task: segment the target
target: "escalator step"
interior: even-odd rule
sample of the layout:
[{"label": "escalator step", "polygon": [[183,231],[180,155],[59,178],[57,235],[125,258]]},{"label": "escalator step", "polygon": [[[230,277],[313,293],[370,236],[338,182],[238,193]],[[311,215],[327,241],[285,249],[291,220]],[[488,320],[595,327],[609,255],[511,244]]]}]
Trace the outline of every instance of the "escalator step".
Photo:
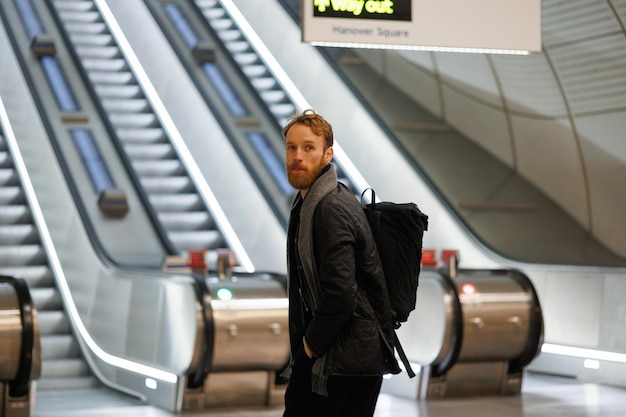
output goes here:
[{"label": "escalator step", "polygon": [[47,261],[45,252],[40,245],[30,244],[32,245],[4,246],[0,246],[0,265],[10,265],[14,266],[19,265],[31,265],[36,264],[38,265],[43,264]]},{"label": "escalator step", "polygon": [[47,265],[44,264],[40,265],[10,266],[4,265],[0,266],[0,274],[4,275],[21,277],[25,279],[31,290],[38,287],[45,287],[54,285],[52,273]]},{"label": "escalator step", "polygon": [[[18,184],[18,178],[14,169],[12,168],[0,168],[0,186],[4,187],[5,186],[14,186]],[[12,167],[12,162],[11,165]]]},{"label": "escalator step", "polygon": [[281,90],[265,90],[267,91],[263,91],[260,93],[262,100],[263,100],[267,103],[278,103],[286,101],[288,98],[285,92]]},{"label": "escalator step", "polygon": [[9,245],[30,244],[39,243],[39,234],[33,225],[25,224],[19,224],[17,225],[0,225],[0,245]]},{"label": "escalator step", "polygon": [[[93,23],[99,21],[100,16],[99,12],[95,11],[90,11],[86,10],[80,11],[63,9],[63,8],[57,6],[59,11],[59,15],[60,19],[64,22]],[[57,5],[62,5],[62,2],[57,2]]]},{"label": "escalator step", "polygon": [[158,161],[154,160],[138,160],[131,163],[136,172],[141,176],[150,177],[166,177],[185,174],[184,169],[179,160],[162,160]]},{"label": "escalator step", "polygon": [[109,113],[109,118],[113,124],[117,127],[122,128],[145,128],[156,127],[159,125],[155,114],[151,113]]},{"label": "escalator step", "polygon": [[252,85],[255,89],[260,91],[269,90],[275,88],[277,85],[277,81],[272,77],[258,77],[251,80]]},{"label": "escalator step", "polygon": [[4,187],[0,188],[0,206],[8,205],[13,204],[21,204],[25,203],[25,201],[21,187],[15,186],[11,186],[9,187]]},{"label": "escalator step", "polygon": [[242,36],[241,32],[237,29],[232,29],[228,30],[224,30],[220,31],[217,33],[220,38],[223,42],[229,42],[239,40],[243,37]]},{"label": "escalator step", "polygon": [[242,68],[241,68],[245,75],[251,79],[265,76],[269,74],[266,66],[264,65],[249,65]]},{"label": "escalator step", "polygon": [[63,307],[61,299],[56,288],[52,287],[46,288],[31,288],[30,292],[33,300],[38,311],[42,312],[48,310],[61,310]]},{"label": "escalator step", "polygon": [[112,72],[92,71],[88,73],[88,75],[90,80],[94,83],[102,84],[121,85],[131,84],[135,80],[131,72]]},{"label": "escalator step", "polygon": [[96,378],[92,376],[86,376],[82,377],[43,377],[35,382],[38,391],[52,391],[81,389],[98,387],[100,385]]},{"label": "escalator step", "polygon": [[48,335],[41,338],[41,344],[42,360],[45,361],[49,359],[70,358],[78,358],[80,354],[79,347],[71,334],[64,335]]},{"label": "escalator step", "polygon": [[109,34],[91,34],[80,33],[76,34],[70,34],[70,40],[75,44],[102,46],[110,45],[113,41],[113,37]]},{"label": "escalator step", "polygon": [[173,177],[157,178],[152,177],[150,178],[142,178],[141,183],[144,189],[151,194],[169,194],[191,192],[195,189],[189,177],[183,176],[171,176]]},{"label": "escalator step", "polygon": [[126,99],[116,99],[110,98],[108,99],[103,99],[101,102],[104,108],[108,112],[141,112],[150,110],[149,104],[147,100],[142,98]]},{"label": "escalator step", "polygon": [[103,59],[109,59],[118,58],[121,56],[121,52],[117,46],[103,46],[81,45],[76,45],[75,49],[79,56],[86,59],[90,58]]},{"label": "escalator step", "polygon": [[[229,42],[225,44],[226,48],[232,53],[240,53],[248,51],[250,51],[250,45],[247,41],[243,40],[239,40],[241,41],[235,41]],[[233,23],[229,20],[225,20],[228,22]]]},{"label": "escalator step", "polygon": [[86,71],[108,71],[110,72],[123,71],[127,69],[127,65],[124,59],[112,59],[108,60],[96,59],[91,59],[85,59],[81,60],[81,61]]},{"label": "escalator step", "polygon": [[70,377],[85,376],[89,376],[88,368],[82,359],[75,358],[77,359],[62,359],[48,360],[42,363],[42,367],[41,374],[42,378],[49,378]]},{"label": "escalator step", "polygon": [[139,144],[125,145],[124,148],[128,156],[133,160],[144,160],[167,159],[172,159],[177,156],[173,148],[170,144],[165,143],[161,144]]},{"label": "escalator step", "polygon": [[128,99],[137,98],[141,98],[143,97],[141,89],[138,85],[108,85],[100,84],[95,86],[96,93],[102,98],[124,98]]},{"label": "escalator step", "polygon": [[61,10],[82,11],[86,11],[93,10],[95,6],[93,2],[89,1],[84,1],[68,0],[70,1],[62,0],[56,0],[54,3],[57,9]]},{"label": "escalator step", "polygon": [[42,338],[53,335],[65,335],[70,333],[70,327],[63,310],[51,311],[42,310],[37,307],[38,320],[40,332]]},{"label": "escalator step", "polygon": [[219,232],[215,230],[207,230],[203,231],[191,231],[169,232],[168,235],[179,250],[186,251],[196,249],[217,249],[222,248],[226,245]]},{"label": "escalator step", "polygon": [[200,211],[204,209],[204,207],[199,195],[192,193],[187,194],[170,194],[152,195],[148,198],[157,211],[162,212],[189,212]]},{"label": "escalator step", "polygon": [[167,230],[188,231],[192,231],[200,229],[208,229],[215,228],[215,224],[213,218],[206,212],[195,212],[193,213],[159,213],[158,216],[160,221]]},{"label": "escalator step", "polygon": [[167,141],[164,132],[161,128],[153,128],[149,129],[116,129],[116,132],[119,138],[122,142],[136,142],[141,143],[150,142],[154,143]]},{"label": "escalator step", "polygon": [[85,23],[69,22],[64,25],[69,34],[70,33],[77,34],[77,33],[96,34],[101,34],[107,31],[108,29],[104,23]]},{"label": "escalator step", "polygon": [[253,52],[243,52],[245,53],[240,53],[233,55],[234,60],[241,66],[253,65],[259,62],[259,58],[257,54]]},{"label": "escalator step", "polygon": [[29,209],[24,205],[0,205],[0,224],[11,224],[26,223],[30,223],[32,220]]}]

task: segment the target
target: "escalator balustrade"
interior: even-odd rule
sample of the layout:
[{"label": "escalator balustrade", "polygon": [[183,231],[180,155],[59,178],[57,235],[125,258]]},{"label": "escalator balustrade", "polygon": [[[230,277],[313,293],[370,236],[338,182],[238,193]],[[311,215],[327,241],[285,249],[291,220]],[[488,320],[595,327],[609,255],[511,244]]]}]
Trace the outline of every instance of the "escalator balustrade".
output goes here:
[{"label": "escalator balustrade", "polygon": [[[543,316],[536,292],[528,277],[516,270],[465,270],[425,268],[421,274],[416,309],[398,331],[409,360],[420,365],[420,375],[411,387],[413,396],[430,399],[484,395],[520,395],[524,369],[540,352],[543,341]],[[390,392],[408,389],[390,381],[387,385]]]}]

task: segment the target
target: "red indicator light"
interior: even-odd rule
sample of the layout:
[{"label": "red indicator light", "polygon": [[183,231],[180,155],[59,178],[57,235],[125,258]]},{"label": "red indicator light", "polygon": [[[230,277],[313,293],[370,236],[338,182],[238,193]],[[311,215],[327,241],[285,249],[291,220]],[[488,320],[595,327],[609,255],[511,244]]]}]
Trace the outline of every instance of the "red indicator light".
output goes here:
[{"label": "red indicator light", "polygon": [[203,250],[188,250],[188,259],[189,257],[188,263],[189,267],[193,269],[205,269],[207,268],[205,256],[207,250],[201,249]]},{"label": "red indicator light", "polygon": [[423,249],[422,252],[421,264],[424,266],[429,266],[433,267],[437,266],[436,251],[433,249]]},{"label": "red indicator light", "polygon": [[457,257],[456,258],[456,263],[458,263],[460,259],[459,252],[458,250],[452,249],[443,249],[441,253],[441,258],[443,263],[445,264],[449,264],[450,262],[450,258],[453,256]]},{"label": "red indicator light", "polygon": [[464,294],[472,294],[476,293],[476,286],[470,283],[466,283],[462,285],[461,290]]}]

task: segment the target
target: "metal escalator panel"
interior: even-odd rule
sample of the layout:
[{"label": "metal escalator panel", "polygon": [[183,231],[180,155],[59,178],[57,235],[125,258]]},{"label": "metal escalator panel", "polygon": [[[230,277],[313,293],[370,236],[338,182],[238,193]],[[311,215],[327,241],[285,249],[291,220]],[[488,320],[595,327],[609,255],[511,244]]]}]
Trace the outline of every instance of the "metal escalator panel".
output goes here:
[{"label": "metal escalator panel", "polygon": [[97,384],[80,355],[78,346],[73,336],[48,264],[48,260],[37,229],[33,222],[28,204],[25,198],[19,177],[14,167],[12,157],[0,129],[0,275],[23,277],[28,285],[38,316],[42,355],[41,378],[38,382],[39,389],[58,388],[81,388],[93,386]]},{"label": "metal escalator panel", "polygon": [[169,239],[181,255],[192,249],[206,249],[212,252],[229,246],[189,176],[184,165],[127,61],[94,2],[90,0],[65,0],[52,2],[90,82],[116,134],[120,151],[128,162],[147,198],[151,204]]}]

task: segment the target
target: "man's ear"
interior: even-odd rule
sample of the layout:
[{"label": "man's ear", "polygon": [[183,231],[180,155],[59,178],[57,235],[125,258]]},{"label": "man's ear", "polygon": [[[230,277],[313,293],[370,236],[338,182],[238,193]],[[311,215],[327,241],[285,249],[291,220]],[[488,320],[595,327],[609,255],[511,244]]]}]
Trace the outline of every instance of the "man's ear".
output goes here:
[{"label": "man's ear", "polygon": [[324,153],[324,163],[327,164],[331,161],[332,158],[334,153],[333,148],[332,146],[331,146],[327,148]]}]

